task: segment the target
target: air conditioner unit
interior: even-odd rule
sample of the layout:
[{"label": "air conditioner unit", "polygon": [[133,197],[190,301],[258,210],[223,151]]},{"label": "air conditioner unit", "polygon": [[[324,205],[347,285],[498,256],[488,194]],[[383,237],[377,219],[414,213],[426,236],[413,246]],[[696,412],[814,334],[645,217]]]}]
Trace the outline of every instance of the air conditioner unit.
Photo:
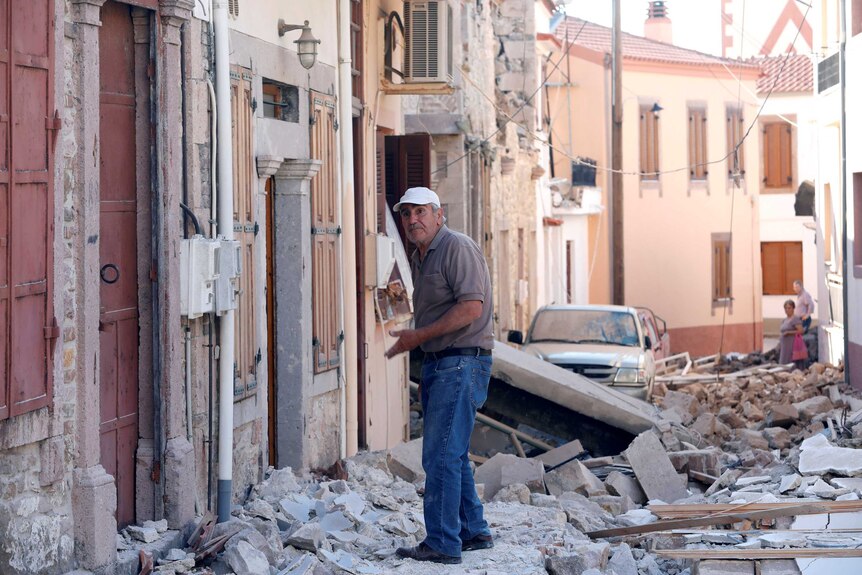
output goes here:
[{"label": "air conditioner unit", "polygon": [[451,83],[453,79],[453,55],[452,51],[453,33],[453,19],[452,8],[447,0],[403,0],[403,10],[405,30],[404,82],[442,82]]}]

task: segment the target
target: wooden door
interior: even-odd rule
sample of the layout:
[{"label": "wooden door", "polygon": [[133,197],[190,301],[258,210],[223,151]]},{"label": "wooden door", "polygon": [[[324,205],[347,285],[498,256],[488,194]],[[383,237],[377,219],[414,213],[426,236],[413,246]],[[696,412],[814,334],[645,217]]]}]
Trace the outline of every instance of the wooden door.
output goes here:
[{"label": "wooden door", "polygon": [[106,471],[114,476],[117,488],[117,521],[120,528],[135,521],[135,456],[138,434],[138,361],[139,329],[137,255],[137,165],[135,141],[136,108],[133,25],[129,6],[109,1],[102,7],[99,43],[100,66],[100,318],[101,462]]}]

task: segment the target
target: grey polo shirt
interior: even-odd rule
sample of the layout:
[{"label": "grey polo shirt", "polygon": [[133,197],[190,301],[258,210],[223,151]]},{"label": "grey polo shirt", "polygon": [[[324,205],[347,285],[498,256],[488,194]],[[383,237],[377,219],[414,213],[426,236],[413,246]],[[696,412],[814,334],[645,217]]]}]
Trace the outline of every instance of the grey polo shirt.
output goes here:
[{"label": "grey polo shirt", "polygon": [[479,248],[472,239],[443,225],[433,239],[423,260],[419,260],[419,250],[415,251],[411,259],[411,267],[414,284],[413,298],[415,327],[420,328],[433,323],[443,316],[456,303],[464,301],[481,301],[483,305],[480,317],[470,324],[456,331],[425,342],[421,347],[426,352],[436,352],[452,347],[480,347],[489,350],[493,348],[492,314],[493,306],[489,271]]}]

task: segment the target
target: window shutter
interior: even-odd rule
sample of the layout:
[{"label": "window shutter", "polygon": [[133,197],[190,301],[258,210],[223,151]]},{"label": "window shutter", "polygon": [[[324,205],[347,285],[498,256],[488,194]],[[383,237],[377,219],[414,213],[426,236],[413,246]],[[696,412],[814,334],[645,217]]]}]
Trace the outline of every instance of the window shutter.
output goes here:
[{"label": "window shutter", "polygon": [[786,242],[784,248],[784,265],[785,269],[784,286],[787,294],[793,293],[793,282],[802,278],[803,264],[803,251],[801,242]]},{"label": "window shutter", "polygon": [[376,196],[377,232],[383,234],[386,232],[386,211],[390,209],[387,203],[386,196],[387,191],[386,162],[385,136],[379,130],[376,135]]},{"label": "window shutter", "polygon": [[651,107],[643,105],[641,109],[640,140],[641,141],[640,158],[641,163],[640,167],[641,175],[641,179],[648,180],[658,180],[659,162],[659,130],[658,119],[655,113],[651,112]]},{"label": "window shutter", "polygon": [[235,66],[231,66],[232,139],[233,147],[234,221],[234,237],[241,244],[242,271],[236,316],[237,336],[235,340],[235,377],[234,394],[238,399],[257,387],[257,344],[255,334],[255,292],[254,251],[255,229],[254,201],[255,179],[253,145],[252,75],[249,69]]},{"label": "window shutter", "polygon": [[317,92],[310,92],[312,120],[311,133],[311,158],[322,160],[322,166],[311,182],[312,244],[312,320],[313,352],[315,373],[320,373],[339,366],[340,333],[338,312],[339,304],[338,274],[340,267],[338,248],[340,229],[337,214],[336,106],[334,98]]},{"label": "window shutter", "polygon": [[780,295],[786,293],[784,286],[786,273],[785,272],[784,259],[782,246],[776,242],[765,242],[761,244],[761,253],[763,284],[763,295]]},{"label": "window shutter", "polygon": [[712,240],[713,262],[713,280],[712,297],[713,301],[727,299],[732,297],[731,247],[729,234],[712,234]]},{"label": "window shutter", "polygon": [[763,180],[766,188],[785,188],[792,187],[793,180],[792,167],[792,127],[780,122],[766,124],[763,131],[764,137],[763,147],[764,151],[764,176]]},{"label": "window shutter", "polygon": [[51,340],[58,335],[52,305],[53,227],[53,146],[56,127],[53,99],[54,33],[53,2],[49,0],[35,0],[28,2],[0,2],[2,20],[11,24],[0,35],[0,136],[3,142],[2,167],[0,171],[0,240],[3,264],[0,303],[3,363],[10,371],[2,374],[5,386],[4,400],[0,401],[0,417],[13,416],[48,405],[52,396]]}]

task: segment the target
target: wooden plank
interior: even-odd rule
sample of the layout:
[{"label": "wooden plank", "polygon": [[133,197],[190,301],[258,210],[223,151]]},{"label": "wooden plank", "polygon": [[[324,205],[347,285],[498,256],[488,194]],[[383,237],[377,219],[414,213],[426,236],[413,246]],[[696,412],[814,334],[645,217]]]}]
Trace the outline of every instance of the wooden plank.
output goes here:
[{"label": "wooden plank", "polygon": [[732,548],[728,549],[717,549],[655,550],[654,553],[662,557],[681,559],[774,559],[797,558],[851,558],[862,557],[862,548],[804,548],[772,549],[745,549]]},{"label": "wooden plank", "polygon": [[[651,505],[647,507],[651,512],[661,518],[685,518],[698,517],[709,514],[725,514],[738,507],[734,505],[718,504],[682,504],[678,505],[668,504]],[[834,513],[862,511],[862,500],[850,501],[812,501],[799,500],[794,501],[771,503],[749,503],[746,508],[751,511],[762,511],[792,507],[804,504],[814,503],[825,508],[827,513]]]},{"label": "wooden plank", "polygon": [[747,510],[742,512],[684,519],[675,519],[658,521],[650,524],[600,530],[586,533],[591,539],[623,536],[702,526],[708,526],[727,525],[748,520],[772,519],[779,517],[818,514],[827,512],[824,505],[810,503],[806,504],[758,511]]}]

